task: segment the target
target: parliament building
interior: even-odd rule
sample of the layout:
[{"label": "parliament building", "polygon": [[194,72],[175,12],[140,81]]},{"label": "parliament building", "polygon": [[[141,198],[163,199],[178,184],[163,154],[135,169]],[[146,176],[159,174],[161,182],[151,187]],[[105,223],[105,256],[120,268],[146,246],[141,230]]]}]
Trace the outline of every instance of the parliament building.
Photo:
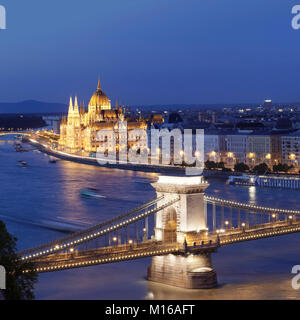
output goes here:
[{"label": "parliament building", "polygon": [[[60,128],[59,149],[63,151],[75,154],[89,156],[99,151],[106,152],[110,148],[116,148],[117,152],[123,149],[128,149],[130,147],[140,150],[147,148],[147,136],[139,137],[132,137],[137,134],[132,130],[138,129],[142,129],[146,132],[147,128],[147,124],[145,120],[140,117],[138,118],[126,117],[124,113],[121,105],[116,104],[115,108],[112,109],[110,100],[102,90],[99,79],[97,90],[91,98],[88,106],[88,110],[85,110],[84,104],[79,106],[77,97],[75,97],[74,106],[71,96],[70,101],[68,115],[62,119]],[[109,143],[114,135],[116,143]],[[122,144],[121,141],[126,141],[126,145]]]}]

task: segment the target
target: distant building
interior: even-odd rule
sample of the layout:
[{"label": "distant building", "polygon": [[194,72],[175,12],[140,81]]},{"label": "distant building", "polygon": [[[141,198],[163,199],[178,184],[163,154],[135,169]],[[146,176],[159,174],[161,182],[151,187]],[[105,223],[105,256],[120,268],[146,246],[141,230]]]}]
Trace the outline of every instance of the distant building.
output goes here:
[{"label": "distant building", "polygon": [[168,123],[173,124],[178,124],[183,122],[183,120],[180,114],[178,113],[174,113],[176,112],[172,113],[169,116]]},{"label": "distant building", "polygon": [[53,130],[54,133],[59,134],[60,132],[61,116],[43,116],[42,118],[46,123],[49,128],[49,129]]},{"label": "distant building", "polygon": [[211,116],[212,121],[210,121],[214,124],[218,122],[218,116],[216,112],[213,112],[212,114],[212,118]]},{"label": "distant building", "polygon": [[250,122],[244,121],[236,124],[236,128],[240,130],[244,130],[261,131],[265,129],[265,128],[264,124],[260,122]]},{"label": "distant building", "polygon": [[163,114],[152,114],[150,118],[150,125],[156,125],[156,124],[160,125],[164,123],[164,119],[162,115]]},{"label": "distant building", "polygon": [[268,99],[269,100],[265,100],[264,103],[264,109],[268,111],[272,109],[272,100]]},{"label": "distant building", "polygon": [[277,122],[274,129],[277,131],[289,131],[293,129],[293,125],[292,121],[288,118],[279,118],[277,121]]},{"label": "distant building", "polygon": [[205,116],[204,112],[199,112],[198,115],[198,119],[200,122],[204,122],[205,120]]}]

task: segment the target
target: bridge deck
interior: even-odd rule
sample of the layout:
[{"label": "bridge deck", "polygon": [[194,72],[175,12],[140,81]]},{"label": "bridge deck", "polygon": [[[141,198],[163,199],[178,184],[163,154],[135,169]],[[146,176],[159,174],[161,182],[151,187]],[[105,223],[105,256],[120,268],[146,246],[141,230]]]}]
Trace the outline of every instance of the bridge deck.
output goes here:
[{"label": "bridge deck", "polygon": [[[179,253],[184,254],[185,250],[184,246],[178,243],[164,243],[150,240],[142,243],[137,243],[130,245],[120,245],[114,246],[70,253],[62,253],[50,255],[34,260],[35,270],[39,273],[52,272],[66,269],[87,267],[88,266],[117,262],[161,255],[174,254]],[[204,252],[208,250],[216,250],[218,243],[216,242],[210,242],[206,241],[206,243],[197,248],[193,247],[190,248],[191,251]]]},{"label": "bridge deck", "polygon": [[283,235],[293,233],[300,232],[300,221],[296,221],[292,223],[290,222],[286,222],[280,221],[282,222],[271,223],[260,225],[248,229],[241,229],[230,231],[224,234],[220,235],[220,246],[228,245],[234,243],[247,241]]},{"label": "bridge deck", "polygon": [[130,245],[124,245],[113,247],[95,249],[84,252],[64,253],[47,256],[35,261],[36,271],[40,273],[49,272],[67,269],[85,267],[95,265],[111,263],[142,258],[149,257],[156,255],[165,255],[171,253],[175,253],[179,251],[179,247],[177,243],[171,244],[165,244],[149,241],[149,242],[128,246]]}]

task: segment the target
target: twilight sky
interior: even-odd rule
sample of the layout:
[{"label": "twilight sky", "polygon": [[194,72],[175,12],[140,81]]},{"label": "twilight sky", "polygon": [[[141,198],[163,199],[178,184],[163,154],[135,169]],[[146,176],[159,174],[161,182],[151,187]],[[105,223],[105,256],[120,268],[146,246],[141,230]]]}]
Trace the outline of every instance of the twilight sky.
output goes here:
[{"label": "twilight sky", "polygon": [[67,102],[70,94],[76,94],[87,102],[96,88],[98,75],[102,78],[102,90],[111,98],[113,105],[118,98],[127,104],[167,104],[260,102],[269,97],[278,102],[300,101],[300,29],[296,31],[291,28],[291,10],[300,0],[135,0],[0,0],[0,4],[6,6],[8,30],[0,30],[0,101],[11,102],[34,99],[51,102]]}]

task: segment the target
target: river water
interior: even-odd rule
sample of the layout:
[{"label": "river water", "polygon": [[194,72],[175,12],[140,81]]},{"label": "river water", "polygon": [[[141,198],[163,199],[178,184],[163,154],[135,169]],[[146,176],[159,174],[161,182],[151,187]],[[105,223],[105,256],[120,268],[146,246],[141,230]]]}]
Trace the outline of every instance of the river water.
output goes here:
[{"label": "river water", "polygon": [[[0,143],[0,204],[0,219],[5,222],[10,233],[18,238],[18,249],[25,249],[62,237],[63,233],[45,228],[44,221],[55,220],[69,221],[87,226],[100,222],[133,208],[154,198],[155,194],[149,183],[139,183],[143,180],[156,180],[156,174],[106,169],[63,161],[53,164],[49,163],[49,157],[39,152],[15,153],[11,138],[1,138]],[[35,289],[36,299],[300,299],[300,291],[292,289],[291,282],[292,277],[291,270],[294,265],[300,264],[300,234],[293,234],[278,237],[231,245],[220,249],[213,256],[213,263],[218,275],[219,288],[207,290],[186,290],[149,282],[145,280],[146,270],[152,259],[148,258],[134,261],[57,272],[40,275]],[[265,206],[299,209],[300,191],[247,187],[238,187],[226,185],[222,180],[211,179],[207,194],[227,199],[242,201]],[[79,196],[80,190],[87,187],[97,187],[107,198],[100,201],[84,199]],[[16,166],[19,160],[27,161],[29,167],[23,168]]]}]

